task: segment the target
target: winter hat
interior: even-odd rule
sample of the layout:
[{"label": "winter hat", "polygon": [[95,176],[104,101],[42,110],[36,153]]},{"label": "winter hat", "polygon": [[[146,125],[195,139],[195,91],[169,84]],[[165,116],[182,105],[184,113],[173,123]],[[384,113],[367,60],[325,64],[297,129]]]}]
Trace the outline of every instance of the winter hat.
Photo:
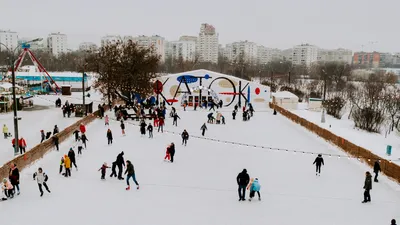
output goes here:
[{"label": "winter hat", "polygon": [[7,182],[7,178],[3,178],[3,183],[6,183]]},{"label": "winter hat", "polygon": [[73,150],[72,146],[69,150]]},{"label": "winter hat", "polygon": [[107,163],[105,161],[103,165],[107,166]]},{"label": "winter hat", "polygon": [[256,178],[254,179],[258,181],[258,178]]}]

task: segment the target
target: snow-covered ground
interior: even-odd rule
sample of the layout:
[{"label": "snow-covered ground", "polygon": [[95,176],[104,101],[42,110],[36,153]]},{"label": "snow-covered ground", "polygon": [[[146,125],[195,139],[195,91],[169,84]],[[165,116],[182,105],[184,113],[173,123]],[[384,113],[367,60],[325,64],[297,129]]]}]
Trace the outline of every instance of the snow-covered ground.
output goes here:
[{"label": "snow-covered ground", "polygon": [[[33,98],[34,105],[38,107],[47,107],[47,109],[28,111],[18,111],[18,117],[23,118],[18,122],[19,126],[19,137],[23,137],[26,141],[28,146],[26,150],[29,150],[40,143],[41,138],[40,134],[40,130],[48,131],[52,132],[55,125],[59,127],[60,131],[82,118],[76,117],[73,115],[69,118],[64,118],[60,108],[55,108],[55,101],[57,98],[61,98],[63,105],[66,100],[74,103],[82,101],[82,93],[72,93],[72,96],[50,95],[38,95]],[[11,144],[12,138],[5,139],[0,136],[0,145],[3,146],[0,150],[0,166],[12,159],[14,156],[13,148]],[[6,124],[9,129],[9,131],[14,137],[13,112],[2,114],[0,114],[0,125]],[[93,111],[97,110],[97,106],[101,101],[101,94],[92,90],[89,93],[91,94],[90,98],[86,98],[86,102],[93,101]]]},{"label": "snow-covered ground", "polygon": [[[154,225],[158,224],[169,225],[193,224],[206,225],[266,224],[283,225],[303,224],[312,225],[349,225],[360,224],[367,225],[388,224],[392,218],[400,219],[400,191],[398,185],[381,176],[379,184],[374,183],[371,193],[372,203],[362,204],[365,171],[370,169],[353,159],[326,158],[321,177],[315,177],[313,162],[315,155],[295,154],[230,144],[195,138],[200,135],[200,127],[206,120],[207,112],[179,112],[178,127],[172,127],[171,118],[166,121],[166,130],[180,132],[186,128],[191,136],[187,147],[181,146],[181,136],[168,133],[154,133],[154,139],[139,136],[139,128],[130,124],[135,122],[127,121],[126,136],[122,136],[118,122],[112,121],[110,126],[114,136],[114,145],[107,146],[105,122],[98,120],[88,126],[88,147],[77,160],[79,171],[72,170],[72,178],[61,177],[58,173],[60,159],[74,143],[72,139],[61,144],[60,152],[51,152],[31,167],[24,170],[21,176],[21,195],[9,201],[0,203],[3,224],[64,225],[75,223],[90,225],[129,224]],[[342,153],[341,151],[280,115],[273,116],[271,112],[259,112],[248,122],[232,121],[230,114],[225,113],[227,125],[208,125],[207,137],[216,139],[319,153]],[[125,151],[125,160],[133,161],[140,190],[125,191],[125,181],[119,181],[108,177],[111,171],[107,170],[107,181],[101,181],[98,170],[105,161],[110,165],[121,151]],[[236,176],[243,168],[247,169],[251,177],[260,178],[262,201],[238,202]],[[52,192],[40,198],[36,182],[32,180],[32,173],[40,166],[49,176],[48,184]],[[172,142],[176,144],[175,162],[171,164],[163,161],[167,145]]]},{"label": "snow-covered ground", "polygon": [[[339,120],[331,116],[326,114],[325,118],[326,122],[321,124],[321,112],[317,112],[309,110],[307,110],[306,104],[299,104],[299,110],[290,110],[295,114],[309,121],[314,123],[319,126],[328,130],[335,134],[344,138],[352,142],[357,145],[365,148],[371,151],[377,155],[387,160],[391,160],[395,163],[400,165],[400,138],[397,132],[395,131],[390,134],[386,136],[385,133],[380,134],[376,133],[370,133],[359,129],[354,127],[354,122],[350,119],[348,119],[348,113],[344,114],[341,120]],[[392,145],[392,155],[390,156],[386,155],[386,149],[387,145]]]}]

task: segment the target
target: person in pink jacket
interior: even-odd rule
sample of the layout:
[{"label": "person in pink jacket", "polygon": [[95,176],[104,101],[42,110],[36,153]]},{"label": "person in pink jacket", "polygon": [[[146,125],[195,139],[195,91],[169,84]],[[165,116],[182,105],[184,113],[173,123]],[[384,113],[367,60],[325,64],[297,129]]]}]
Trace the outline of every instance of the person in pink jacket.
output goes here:
[{"label": "person in pink jacket", "polygon": [[14,190],[13,186],[10,181],[6,178],[4,178],[3,181],[2,185],[2,189],[4,192],[7,198],[12,198],[14,197],[13,188]]},{"label": "person in pink jacket", "polygon": [[109,125],[109,118],[107,114],[105,117],[105,125]]}]

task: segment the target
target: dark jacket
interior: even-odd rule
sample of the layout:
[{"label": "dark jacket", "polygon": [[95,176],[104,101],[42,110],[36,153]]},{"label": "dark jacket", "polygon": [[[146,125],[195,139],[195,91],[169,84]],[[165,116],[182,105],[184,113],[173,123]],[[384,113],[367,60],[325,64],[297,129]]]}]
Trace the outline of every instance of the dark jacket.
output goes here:
[{"label": "dark jacket", "polygon": [[59,134],[59,128],[57,127],[55,127],[53,131],[53,135],[57,134],[58,132]]},{"label": "dark jacket", "polygon": [[71,149],[68,153],[68,157],[70,158],[71,162],[75,162],[75,152]]},{"label": "dark jacket", "polygon": [[180,118],[176,113],[175,115],[174,113],[173,118],[175,121],[179,118],[180,120]]},{"label": "dark jacket", "polygon": [[125,128],[125,124],[123,123],[121,123],[120,126],[123,131]]},{"label": "dark jacket", "polygon": [[237,177],[237,181],[238,185],[242,186],[247,185],[248,185],[248,184],[250,180],[250,178],[247,172],[248,171],[244,169],[241,173],[239,173]]},{"label": "dark jacket", "polygon": [[9,178],[9,179],[12,185],[17,185],[19,184],[19,180],[20,174],[18,168],[16,167],[13,171],[10,167]]},{"label": "dark jacket", "polygon": [[147,126],[147,130],[150,132],[154,131],[153,130],[153,126],[151,124]]},{"label": "dark jacket", "polygon": [[201,130],[207,130],[207,127],[204,123],[201,128]]},{"label": "dark jacket", "polygon": [[112,132],[107,132],[107,135],[106,135],[108,139],[112,139],[111,140],[113,139]]},{"label": "dark jacket", "polygon": [[76,130],[72,133],[74,134],[76,139],[78,139],[79,135],[79,130]]},{"label": "dark jacket", "polygon": [[170,145],[169,149],[169,153],[172,155],[176,154],[175,153],[175,145]]},{"label": "dark jacket", "polygon": [[372,188],[372,176],[369,174],[367,174],[365,180],[364,185],[364,189],[367,190],[371,190]]},{"label": "dark jacket", "polygon": [[189,135],[187,131],[184,131],[181,135],[183,139],[188,140],[189,139]]},{"label": "dark jacket", "polygon": [[116,160],[116,164],[119,165],[124,165],[125,166],[124,158],[123,157],[124,153],[122,152],[119,154],[118,155]]},{"label": "dark jacket", "polygon": [[135,173],[133,164],[129,163],[127,166],[127,170],[126,168],[125,174],[132,175]]},{"label": "dark jacket", "polygon": [[377,160],[374,165],[374,172],[377,173],[381,171],[381,169],[380,164]]},{"label": "dark jacket", "polygon": [[58,135],[57,137],[56,135],[52,137],[52,140],[54,145],[58,145],[59,144],[59,140]]},{"label": "dark jacket", "polygon": [[86,136],[85,134],[82,134],[81,138],[83,143],[86,143],[86,141],[89,141]]},{"label": "dark jacket", "polygon": [[321,164],[324,165],[324,161],[322,157],[320,156],[318,156],[313,163],[313,164],[317,164],[315,165],[320,166]]}]

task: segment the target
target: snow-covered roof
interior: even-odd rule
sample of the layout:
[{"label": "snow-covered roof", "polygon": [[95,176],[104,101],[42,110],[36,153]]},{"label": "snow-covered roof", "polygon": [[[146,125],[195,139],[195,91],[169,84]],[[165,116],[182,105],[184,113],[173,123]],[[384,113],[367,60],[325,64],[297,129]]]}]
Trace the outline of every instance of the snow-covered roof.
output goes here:
[{"label": "snow-covered roof", "polygon": [[294,98],[298,99],[298,97],[292,93],[288,91],[280,91],[282,92],[278,92],[272,93],[272,95],[278,98]]}]

